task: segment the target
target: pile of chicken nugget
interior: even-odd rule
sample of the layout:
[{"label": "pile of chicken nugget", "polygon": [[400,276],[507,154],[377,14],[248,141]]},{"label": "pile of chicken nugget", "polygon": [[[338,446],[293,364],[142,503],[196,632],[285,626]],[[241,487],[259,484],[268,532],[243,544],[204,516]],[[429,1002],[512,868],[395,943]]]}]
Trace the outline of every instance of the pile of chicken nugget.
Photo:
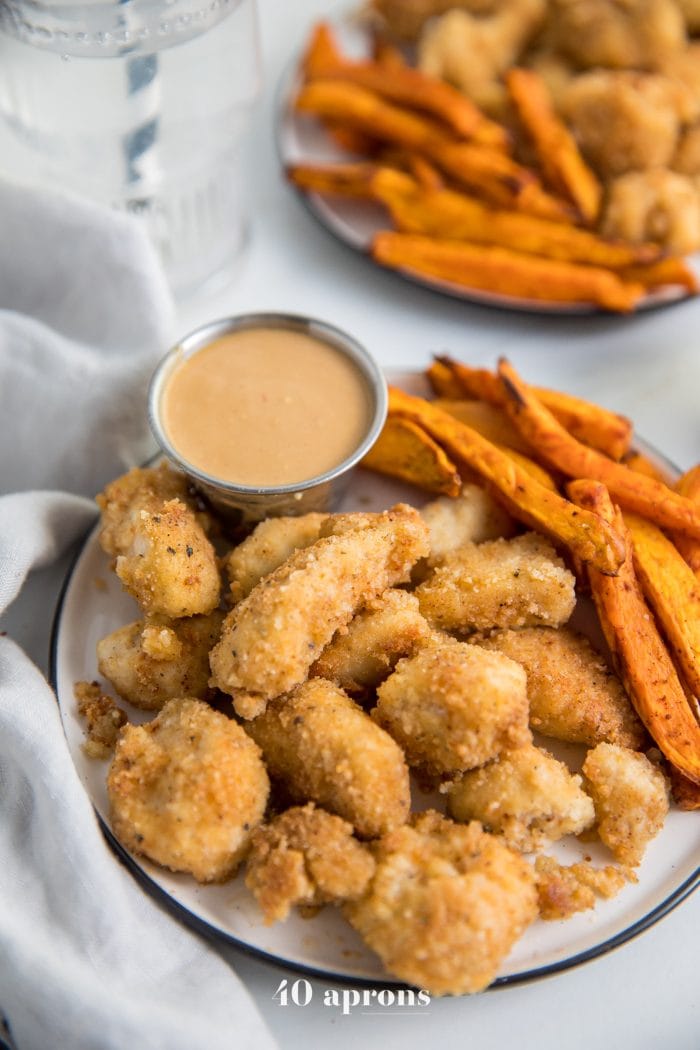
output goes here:
[{"label": "pile of chicken nugget", "polygon": [[324,22],[314,29],[300,68],[300,86],[292,102],[300,120],[320,123],[346,159],[334,164],[291,164],[287,177],[304,192],[369,201],[386,209],[386,227],[375,234],[369,250],[378,263],[431,281],[533,301],[592,303],[606,310],[627,312],[642,304],[652,290],[675,286],[675,294],[697,291],[697,279],[681,258],[700,249],[700,39],[700,6],[693,0],[463,0],[376,0],[368,4],[370,55],[343,54],[335,31]]},{"label": "pile of chicken nugget", "polygon": [[[291,910],[337,906],[391,975],[436,995],[478,992],[493,981],[516,940],[536,921],[568,918],[633,881],[648,844],[661,829],[670,804],[669,777],[678,806],[700,807],[700,728],[696,715],[700,594],[692,562],[700,570],[700,478],[696,469],[672,490],[643,456],[630,450],[631,426],[621,416],[568,395],[529,387],[505,361],[492,373],[442,358],[427,372],[438,397],[430,401],[391,389],[389,418],[365,467],[398,477],[435,496],[419,510],[404,503],[379,511],[265,519],[238,543],[227,539],[226,527],[168,464],[133,470],[109,484],[100,496],[102,546],[143,616],[106,636],[97,645],[98,674],[124,702],[154,714],[145,724],[131,723],[98,682],[76,684],[77,703],[87,722],[87,752],[110,762],[107,779],[112,829],[128,850],[204,883],[226,881],[245,864],[245,879],[266,923],[285,921]],[[562,864],[546,850],[570,836],[601,842],[610,862]],[[578,600],[593,599],[609,650],[601,654],[569,623]],[[549,752],[546,739],[580,745],[575,769]]]}]

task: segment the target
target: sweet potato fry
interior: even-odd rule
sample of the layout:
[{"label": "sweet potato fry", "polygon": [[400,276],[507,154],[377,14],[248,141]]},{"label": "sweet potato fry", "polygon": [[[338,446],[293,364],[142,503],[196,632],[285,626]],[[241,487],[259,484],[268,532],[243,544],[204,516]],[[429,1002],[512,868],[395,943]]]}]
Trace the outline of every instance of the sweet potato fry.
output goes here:
[{"label": "sweet potato fry", "polygon": [[416,183],[412,184],[391,168],[384,168],[377,172],[373,186],[375,194],[388,208],[399,231],[481,244],[501,246],[526,253],[564,261],[581,262],[613,269],[628,267],[636,262],[652,260],[658,257],[661,250],[657,244],[627,245],[606,241],[590,232],[565,223],[557,223],[532,215],[490,208],[473,198],[450,189],[439,188],[432,190]]},{"label": "sweet potato fry", "polygon": [[426,370],[425,374],[430,384],[433,391],[438,397],[454,399],[461,399],[465,395],[462,387],[449,368],[436,358]]},{"label": "sweet potato fry", "polygon": [[292,183],[301,189],[326,195],[368,199],[373,199],[373,177],[379,169],[375,163],[362,162],[330,165],[313,165],[301,164],[288,166],[286,173]]},{"label": "sweet potato fry", "polygon": [[696,294],[700,289],[697,278],[684,259],[678,257],[670,256],[648,264],[635,264],[625,269],[622,273],[624,279],[642,283],[648,290],[664,286],[675,285],[685,288],[690,294]]},{"label": "sweet potato fry", "polygon": [[319,70],[342,62],[343,58],[338,48],[330,26],[326,23],[320,22],[314,26],[308,45],[301,64],[302,72],[305,78],[309,78],[319,75]]},{"label": "sweet potato fry", "polygon": [[563,194],[573,202],[586,222],[590,224],[594,223],[599,213],[602,194],[602,187],[593,172],[584,161],[572,134],[554,111],[546,85],[540,76],[533,70],[513,68],[506,75],[506,83],[510,97],[519,117],[534,145],[546,181],[557,191]]},{"label": "sweet potato fry", "polygon": [[432,164],[419,154],[413,154],[408,157],[409,163],[409,169],[415,178],[417,184],[425,190],[434,191],[442,190],[444,187],[444,180],[442,176]]},{"label": "sweet potato fry", "polygon": [[631,539],[619,511],[613,505],[604,485],[596,481],[578,480],[568,484],[569,495],[583,509],[594,511],[625,537],[625,561],[616,577],[604,576],[589,564],[588,571],[593,597],[607,642],[637,713],[664,755],[680,772],[694,783],[700,784],[700,729],[677,674],[672,660],[663,642],[644,598],[634,569]]},{"label": "sweet potato fry", "polygon": [[632,471],[622,464],[614,462],[596,451],[581,444],[564,429],[528,386],[523,382],[510,364],[502,359],[499,363],[499,374],[507,397],[506,410],[516,426],[546,464],[573,478],[584,478],[602,482],[624,509],[631,510],[666,528],[700,539],[700,506],[653,479]]},{"label": "sweet potato fry", "polygon": [[[616,460],[621,458],[629,450],[634,428],[629,420],[598,405],[561,392],[538,387],[531,388],[560,423],[576,438]],[[436,359],[452,372],[465,394],[501,407],[505,405],[505,395],[497,375],[486,369],[471,367],[445,356]]]},{"label": "sweet potato fry", "polygon": [[636,450],[632,450],[622,458],[622,463],[629,469],[633,471],[647,476],[663,484],[668,485],[671,480],[669,475],[664,473],[643,454]]},{"label": "sweet potato fry", "polygon": [[685,681],[695,696],[700,696],[700,583],[672,542],[657,526],[633,513],[627,511],[622,515],[632,538],[634,566],[643,591],[654,611],[666,637],[667,642]]},{"label": "sweet potato fry", "polygon": [[[672,536],[674,543],[687,563],[700,580],[700,540],[673,533]],[[697,465],[683,475],[676,484],[676,492],[700,505],[700,465]]]},{"label": "sweet potato fry", "polygon": [[387,39],[380,35],[375,35],[373,42],[372,54],[375,62],[379,64],[383,69],[387,70],[402,69],[406,67],[407,63],[401,50]]},{"label": "sweet potato fry", "polygon": [[371,250],[375,260],[384,265],[425,276],[431,276],[465,288],[489,291],[497,294],[548,302],[591,302],[611,311],[628,312],[632,310],[643,294],[642,285],[627,284],[607,270],[524,255],[507,249],[445,241],[434,238],[385,231],[375,235]]},{"label": "sweet potato fry", "polygon": [[514,426],[504,411],[484,401],[459,398],[438,397],[433,403],[439,408],[473,429],[495,444],[501,445],[527,455],[531,452],[530,446]]},{"label": "sweet potato fry", "polygon": [[331,122],[325,122],[324,126],[327,134],[340,149],[357,157],[364,159],[377,157],[381,150],[381,143],[362,132],[353,128]]},{"label": "sweet potato fry", "polygon": [[552,537],[557,542],[567,547],[584,562],[592,562],[602,573],[615,573],[624,556],[624,549],[615,531],[593,513],[581,511],[559,495],[536,481],[505,452],[494,445],[469,427],[443,412],[431,403],[390,387],[389,396],[389,413],[410,419],[426,430],[452,457],[460,470],[463,466],[479,475],[494,495],[514,517]]},{"label": "sweet potato fry", "polygon": [[558,488],[552,476],[540,465],[528,456],[507,446],[494,442],[494,446],[502,452],[518,466],[520,467],[542,486],[550,491],[558,493]]},{"label": "sweet potato fry", "polygon": [[410,420],[389,416],[376,443],[361,462],[362,466],[409,482],[429,492],[452,497],[458,496],[461,490],[461,480],[456,468],[442,448],[418,425]]}]

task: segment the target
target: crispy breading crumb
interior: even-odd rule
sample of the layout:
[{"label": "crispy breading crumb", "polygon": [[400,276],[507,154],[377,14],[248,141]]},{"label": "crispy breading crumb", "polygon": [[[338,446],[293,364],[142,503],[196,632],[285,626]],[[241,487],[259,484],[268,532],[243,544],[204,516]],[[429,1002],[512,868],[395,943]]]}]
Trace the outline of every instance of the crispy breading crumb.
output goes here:
[{"label": "crispy breading crumb", "polygon": [[581,777],[571,773],[565,764],[531,743],[521,747],[505,751],[494,761],[476,770],[467,773],[448,789],[448,806],[451,816],[460,821],[480,820],[488,830],[501,835],[509,846],[528,852],[542,848],[568,834],[578,834],[593,824],[595,815],[592,801],[581,788]]},{"label": "crispy breading crumb", "polygon": [[548,921],[569,918],[575,913],[594,908],[597,896],[607,899],[614,897],[629,881],[637,882],[636,877],[632,871],[611,865],[596,869],[587,860],[570,865],[561,865],[552,857],[541,855],[535,859],[535,867],[540,918]]},{"label": "crispy breading crumb", "polygon": [[532,627],[518,630],[499,631],[486,638],[480,638],[477,644],[503,653],[523,666],[526,672],[531,728],[541,733],[561,740],[594,746],[601,742],[615,743],[635,749],[641,747],[645,739],[644,728],[636,715],[620,681],[586,638],[567,628]]},{"label": "crispy breading crumb", "polygon": [[663,773],[644,755],[616,745],[602,743],[588,753],[583,765],[586,787],[594,802],[599,836],[619,861],[634,867],[640,863],[648,844],[662,828],[669,806],[669,788]]},{"label": "crispy breading crumb", "polygon": [[525,675],[521,667],[501,654],[491,653],[466,643],[452,641],[444,645],[429,645],[412,657],[401,660],[393,674],[379,687],[376,706],[371,715],[405,750],[409,763],[437,775],[471,769],[497,756],[503,748],[520,746],[530,741]]},{"label": "crispy breading crumb", "polygon": [[352,824],[309,803],[303,807],[292,807],[266,825],[262,825],[253,832],[246,870],[246,884],[255,897],[263,912],[266,924],[285,920],[294,905],[315,908],[325,904],[357,899],[363,894],[376,866],[370,850],[354,838]]},{"label": "crispy breading crumb", "polygon": [[121,727],[128,721],[126,713],[107,695],[103,692],[98,682],[79,681],[75,683],[74,691],[79,713],[86,721],[85,733],[86,738],[81,747],[88,757],[98,759],[108,759],[114,748]]},{"label": "crispy breading crumb", "polygon": [[389,973],[434,995],[473,993],[484,989],[495,977],[503,959],[538,914],[534,872],[524,858],[507,848],[499,839],[484,832],[479,822],[459,826],[433,810],[413,816],[412,822],[383,837],[374,847],[377,869],[365,895],[359,901],[343,905],[346,916],[371,949],[379,955]]},{"label": "crispy breading crumb", "polygon": [[480,544],[467,544],[447,557],[416,590],[422,613],[435,628],[465,632],[497,628],[532,626],[542,624],[557,626],[569,620],[575,604],[574,578],[547,539],[531,532],[508,540],[500,539]]}]

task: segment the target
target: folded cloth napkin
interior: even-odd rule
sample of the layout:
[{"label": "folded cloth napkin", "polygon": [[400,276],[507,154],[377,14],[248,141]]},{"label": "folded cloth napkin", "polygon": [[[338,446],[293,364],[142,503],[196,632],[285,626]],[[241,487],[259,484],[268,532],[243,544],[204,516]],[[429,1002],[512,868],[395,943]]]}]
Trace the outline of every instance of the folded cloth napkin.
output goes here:
[{"label": "folded cloth napkin", "polygon": [[[265,1048],[275,1045],[242,983],[217,952],[161,909],[121,867],[106,844],[67,750],[55,697],[39,670],[9,636],[0,639],[0,1009],[17,1050],[169,1050]],[[95,519],[92,495],[110,478],[142,459],[149,446],[144,409],[147,377],[171,337],[172,305],[159,265],[141,229],[132,220],[62,196],[41,195],[0,182],[0,493],[0,568],[0,614],[17,598],[30,571],[51,564]],[[54,601],[27,614],[50,618]]]}]

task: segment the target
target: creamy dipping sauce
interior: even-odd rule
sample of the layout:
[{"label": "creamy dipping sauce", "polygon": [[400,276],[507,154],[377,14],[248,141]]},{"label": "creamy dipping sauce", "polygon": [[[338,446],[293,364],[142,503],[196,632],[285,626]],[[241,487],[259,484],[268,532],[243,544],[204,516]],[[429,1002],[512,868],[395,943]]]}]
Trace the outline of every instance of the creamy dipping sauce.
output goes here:
[{"label": "creamy dipping sauce", "polygon": [[224,481],[251,487],[283,486],[307,481],[337,466],[355,452],[367,433],[372,415],[372,400],[368,384],[352,360],[331,345],[304,333],[278,328],[254,328],[230,332],[193,354],[176,367],[165,385],[160,408],[163,427],[175,450],[194,467]]}]

